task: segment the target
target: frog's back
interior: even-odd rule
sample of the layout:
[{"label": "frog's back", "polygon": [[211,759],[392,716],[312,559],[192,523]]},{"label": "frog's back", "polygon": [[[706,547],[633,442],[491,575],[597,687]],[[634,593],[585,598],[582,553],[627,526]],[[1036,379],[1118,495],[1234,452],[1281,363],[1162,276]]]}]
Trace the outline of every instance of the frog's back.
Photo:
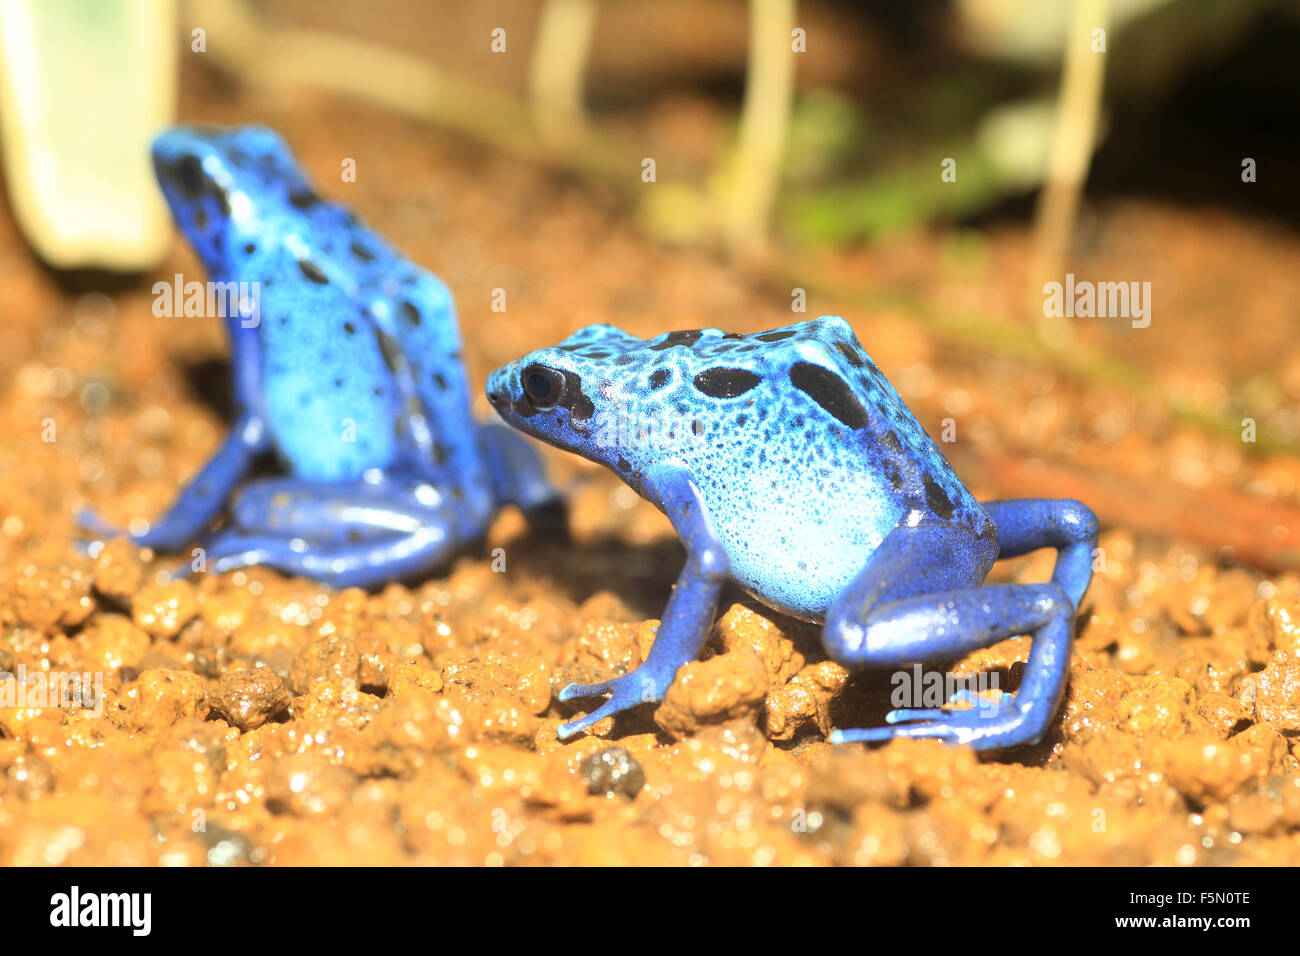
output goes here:
[{"label": "frog's back", "polygon": [[[175,130],[160,136],[155,149],[176,189],[185,189],[185,160],[196,161],[218,181],[203,187],[218,199],[217,206],[177,203],[181,219],[215,280],[255,284],[260,289],[260,346],[264,356],[264,412],[276,446],[295,475],[319,480],[356,478],[370,470],[409,466],[436,480],[451,471],[472,488],[485,484],[471,432],[468,381],[461,359],[461,342],[451,293],[437,277],[408,260],[345,207],[318,196],[277,134],[257,126],[225,131]],[[232,224],[219,244],[205,240],[204,221],[220,217]],[[427,422],[454,423],[465,435],[428,434]]]},{"label": "frog's back", "polygon": [[818,619],[869,559],[884,537],[900,522],[935,518],[964,525],[996,547],[994,526],[918,421],[857,341],[847,323],[835,315],[789,328],[703,346],[717,350],[718,365],[742,364],[758,376],[758,384],[740,400],[712,405],[701,445],[690,456],[690,465],[704,496],[716,531],[728,548],[733,578],[765,602],[803,618]]},{"label": "frog's back", "polygon": [[[460,340],[451,295],[440,280],[400,256],[339,206],[321,203],[314,209],[318,217],[339,217],[330,228],[305,229],[268,249],[244,273],[262,276],[262,310],[267,416],[277,444],[297,475],[324,480],[356,478],[369,469],[385,469],[404,462],[421,469],[426,467],[415,446],[419,437],[410,433],[412,409],[431,412],[436,420],[469,421],[468,383],[460,358]],[[434,469],[444,460],[443,435],[431,437]],[[386,275],[377,274],[375,262],[386,266]]]}]

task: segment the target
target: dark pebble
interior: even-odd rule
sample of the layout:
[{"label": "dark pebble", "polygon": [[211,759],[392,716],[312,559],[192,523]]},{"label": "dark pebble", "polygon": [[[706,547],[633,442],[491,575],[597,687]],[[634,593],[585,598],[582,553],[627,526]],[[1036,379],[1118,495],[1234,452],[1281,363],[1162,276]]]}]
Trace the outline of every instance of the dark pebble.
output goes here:
[{"label": "dark pebble", "polygon": [[616,794],[621,794],[631,799],[635,798],[645,784],[644,769],[624,748],[613,746],[591,755],[580,763],[578,771],[589,793],[611,797]]}]

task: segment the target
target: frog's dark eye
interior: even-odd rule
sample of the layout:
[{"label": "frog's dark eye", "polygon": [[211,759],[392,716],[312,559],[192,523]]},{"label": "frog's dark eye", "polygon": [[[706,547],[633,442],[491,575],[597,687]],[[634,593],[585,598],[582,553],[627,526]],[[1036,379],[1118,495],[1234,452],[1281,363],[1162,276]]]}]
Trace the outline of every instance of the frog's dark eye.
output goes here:
[{"label": "frog's dark eye", "polygon": [[536,408],[543,409],[553,407],[562,400],[566,378],[559,371],[543,365],[534,363],[524,368],[521,374],[521,384],[526,397]]}]

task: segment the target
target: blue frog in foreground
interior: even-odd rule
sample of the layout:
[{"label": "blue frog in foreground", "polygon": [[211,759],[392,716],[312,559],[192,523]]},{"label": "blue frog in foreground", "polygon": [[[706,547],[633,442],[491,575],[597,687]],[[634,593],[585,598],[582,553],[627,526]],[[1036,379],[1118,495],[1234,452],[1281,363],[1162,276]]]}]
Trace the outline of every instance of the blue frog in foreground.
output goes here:
[{"label": "blue frog in foreground", "polygon": [[[487,397],[508,423],[544,441],[606,465],[669,517],[688,553],[646,661],[631,673],[594,685],[568,685],[560,700],[608,695],[604,704],[559,728],[564,738],[635,705],[661,699],[680,667],[697,656],[709,633],[720,589],[728,577],[777,611],[824,623],[823,640],[830,656],[852,670],[951,660],[1015,635],[1032,634],[1032,648],[1018,692],[995,703],[968,696],[950,702],[977,706],[893,710],[885,727],[835,731],[834,741],[875,741],[901,736],[932,737],[988,750],[1035,742],[1044,735],[1064,693],[1075,613],[1090,581],[1098,525],[1092,511],[1074,499],[977,502],[840,316],[826,317],[750,336],[710,329],[672,332],[644,341],[606,324],[587,327],[558,345],[531,353],[491,374]],[[1046,547],[1059,550],[1051,582],[1039,584],[983,584],[995,560]]]},{"label": "blue frog in foreground", "polygon": [[[473,421],[453,301],[442,281],[404,258],[344,207],[321,199],[305,180],[283,140],[268,128],[248,127],[227,130],[170,129],[152,145],[156,174],[173,215],[214,281],[257,289],[257,309],[231,309],[226,321],[231,347],[235,418],[229,437],[167,512],[133,542],[168,552],[201,542],[210,572],[263,564],[339,587],[375,585],[428,570],[483,533],[499,506],[508,502],[552,521],[560,504],[527,440],[499,423],[484,426]],[[227,526],[207,534],[256,460],[268,451],[278,456],[288,476],[249,481],[230,502]],[[82,522],[102,537],[119,534],[87,511]]]}]

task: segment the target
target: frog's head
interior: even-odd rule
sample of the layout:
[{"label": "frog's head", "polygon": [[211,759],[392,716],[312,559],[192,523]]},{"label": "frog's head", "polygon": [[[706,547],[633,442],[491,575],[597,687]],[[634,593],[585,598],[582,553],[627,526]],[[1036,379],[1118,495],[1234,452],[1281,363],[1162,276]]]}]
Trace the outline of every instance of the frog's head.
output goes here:
[{"label": "frog's head", "polygon": [[799,390],[810,410],[844,401],[860,409],[844,381],[866,360],[848,324],[838,316],[828,316],[786,327],[747,335],[710,329],[670,332],[643,341],[610,325],[590,325],[554,347],[537,350],[493,372],[487,386],[489,400],[507,423],[548,443],[607,465],[636,488],[639,476],[650,464],[670,458],[686,460],[734,444],[737,437],[751,432],[771,410]]},{"label": "frog's head", "polygon": [[156,176],[176,222],[210,270],[219,270],[228,263],[239,261],[257,232],[264,232],[268,213],[317,201],[281,137],[267,128],[253,126],[230,129],[170,128],[157,135],[151,149]]},{"label": "frog's head", "polygon": [[611,325],[588,325],[556,346],[540,349],[492,372],[487,383],[488,399],[501,416],[513,426],[558,447],[602,461],[596,453],[601,412],[614,407],[618,398],[612,383],[630,373],[618,371],[630,364],[623,356],[633,356],[643,342]]}]

